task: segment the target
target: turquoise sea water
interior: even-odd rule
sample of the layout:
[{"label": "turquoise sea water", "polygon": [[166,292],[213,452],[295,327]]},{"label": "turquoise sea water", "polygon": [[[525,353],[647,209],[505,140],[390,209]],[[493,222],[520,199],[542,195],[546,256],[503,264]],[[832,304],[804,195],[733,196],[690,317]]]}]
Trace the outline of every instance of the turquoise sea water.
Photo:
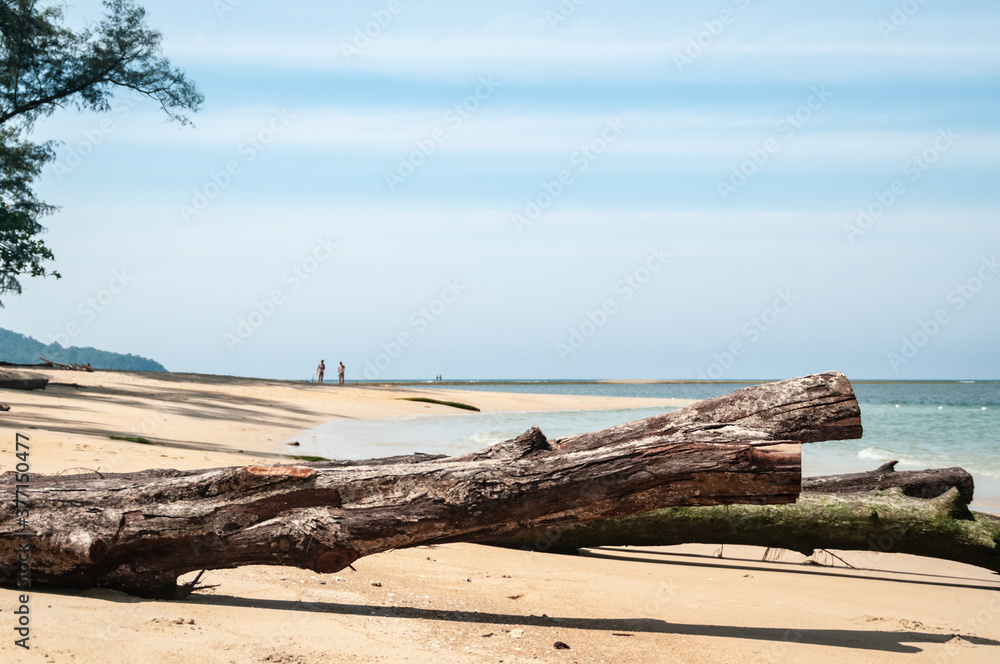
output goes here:
[{"label": "turquoise sea water", "polygon": [[[803,447],[803,471],[806,476],[871,470],[888,460],[899,459],[898,470],[960,466],[972,473],[976,482],[976,508],[1000,513],[1000,382],[853,382],[861,409],[864,435],[860,440],[816,442]],[[595,430],[669,410],[664,408],[597,411],[527,412],[410,417],[370,421],[342,420],[325,424],[300,437],[301,453],[334,458],[363,458],[418,452],[452,454],[470,452],[515,436],[537,424],[549,438]],[[728,393],[751,383],[498,383],[433,384],[446,389],[607,396],[701,399]]]}]

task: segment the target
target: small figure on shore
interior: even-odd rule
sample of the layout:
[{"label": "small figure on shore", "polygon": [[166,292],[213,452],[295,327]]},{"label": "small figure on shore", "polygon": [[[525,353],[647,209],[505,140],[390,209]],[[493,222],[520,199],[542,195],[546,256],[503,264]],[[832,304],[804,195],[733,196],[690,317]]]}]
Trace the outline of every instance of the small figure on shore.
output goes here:
[{"label": "small figure on shore", "polygon": [[321,360],[318,366],[316,371],[318,378],[318,383],[323,383],[323,381],[325,370],[325,360]]},{"label": "small figure on shore", "polygon": [[339,384],[342,385],[345,383],[345,374],[346,368],[342,361],[339,364],[338,368]]}]

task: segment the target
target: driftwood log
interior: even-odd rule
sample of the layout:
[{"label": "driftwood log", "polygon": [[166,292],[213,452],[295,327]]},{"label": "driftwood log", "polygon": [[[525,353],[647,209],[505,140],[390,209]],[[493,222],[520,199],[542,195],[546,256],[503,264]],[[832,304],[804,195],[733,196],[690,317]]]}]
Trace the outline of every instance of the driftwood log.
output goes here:
[{"label": "driftwood log", "polygon": [[972,475],[960,468],[895,472],[893,461],[873,472],[802,479],[803,491],[795,505],[745,505],[665,508],[642,514],[559,527],[529,530],[486,543],[500,546],[572,554],[581,548],[616,546],[665,546],[689,543],[748,545],[796,551],[808,556],[820,549],[855,550],[904,553],[957,561],[1000,572],[1000,517],[968,510],[973,493]]},{"label": "driftwood log", "polygon": [[85,364],[74,363],[70,364],[63,364],[40,357],[38,359],[43,361],[47,365],[56,368],[66,370],[89,372],[95,371],[89,363]]},{"label": "driftwood log", "polygon": [[[149,597],[175,597],[191,591],[191,583],[178,588],[177,576],[190,572],[255,564],[288,565],[329,573],[342,569],[361,556],[397,548],[452,541],[479,541],[531,528],[645,512],[662,506],[790,503],[799,496],[801,442],[861,437],[860,411],[848,380],[838,371],[747,388],[669,413],[595,432],[549,440],[536,428],[484,451],[459,457],[289,466],[254,466],[191,471],[158,470],[116,475],[31,476],[26,498],[31,513],[20,522],[12,500],[0,501],[0,561],[13,561],[21,544],[30,543],[31,576],[35,584],[77,588],[101,586]],[[0,492],[14,496],[14,485],[25,480],[9,473],[0,478]]]},{"label": "driftwood log", "polygon": [[30,378],[16,372],[0,371],[0,389],[31,390],[44,389],[49,381],[47,378]]},{"label": "driftwood log", "polygon": [[953,487],[958,489],[962,499],[967,506],[972,502],[974,495],[974,483],[972,475],[962,468],[956,467],[915,471],[895,471],[898,461],[891,461],[872,471],[858,473],[802,478],[802,491],[813,493],[851,493],[879,491],[898,487],[904,495],[916,498],[935,498],[945,493]]}]

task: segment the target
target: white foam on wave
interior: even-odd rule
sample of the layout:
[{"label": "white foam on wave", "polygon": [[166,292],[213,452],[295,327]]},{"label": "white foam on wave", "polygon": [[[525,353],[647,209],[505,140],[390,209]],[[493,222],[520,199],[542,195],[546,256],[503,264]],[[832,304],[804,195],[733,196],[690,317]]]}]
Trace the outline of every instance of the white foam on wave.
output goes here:
[{"label": "white foam on wave", "polygon": [[872,446],[860,450],[857,454],[857,458],[880,461],[889,461],[899,459],[898,455],[888,450]]},{"label": "white foam on wave", "polygon": [[509,438],[495,431],[483,432],[485,431],[477,431],[471,435],[471,440],[478,445],[485,447],[491,446],[503,442]]},{"label": "white foam on wave", "polygon": [[988,461],[984,464],[977,464],[969,458],[963,461],[947,458],[936,458],[918,457],[901,455],[890,450],[875,446],[871,446],[860,450],[857,454],[857,458],[884,462],[897,460],[901,466],[908,466],[913,468],[926,469],[950,466],[960,466],[973,475],[996,479],[1000,479],[1000,468],[990,467],[982,467],[991,465]]}]

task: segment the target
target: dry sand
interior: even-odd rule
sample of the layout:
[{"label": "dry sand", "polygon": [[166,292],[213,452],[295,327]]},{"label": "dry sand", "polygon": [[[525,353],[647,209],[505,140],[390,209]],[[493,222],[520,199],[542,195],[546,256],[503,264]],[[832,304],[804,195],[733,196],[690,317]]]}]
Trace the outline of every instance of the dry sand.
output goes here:
[{"label": "dry sand", "polygon": [[[270,662],[292,664],[339,662],[1000,662],[1000,577],[985,570],[956,563],[896,554],[836,552],[858,570],[819,554],[812,561],[786,552],[776,560],[760,561],[765,550],[749,547],[688,546],[589,550],[576,557],[459,544],[396,551],[364,558],[335,576],[291,568],[255,567],[209,572],[205,581],[219,586],[177,602],[141,600],[111,591],[31,591],[31,651],[13,645],[17,592],[0,589],[0,662]],[[485,410],[541,410],[666,405],[666,401],[338,386],[188,375],[30,371],[54,381],[44,392],[0,391],[11,412],[0,414],[0,472],[13,469],[15,432],[30,435],[32,472],[53,473],[77,467],[121,472],[156,467],[190,468],[275,462],[296,449],[284,445],[302,430],[336,418],[378,418],[404,414],[461,412],[447,407],[397,400],[405,396],[426,396],[472,403]],[[156,445],[107,439],[107,434],[144,437]]]}]

